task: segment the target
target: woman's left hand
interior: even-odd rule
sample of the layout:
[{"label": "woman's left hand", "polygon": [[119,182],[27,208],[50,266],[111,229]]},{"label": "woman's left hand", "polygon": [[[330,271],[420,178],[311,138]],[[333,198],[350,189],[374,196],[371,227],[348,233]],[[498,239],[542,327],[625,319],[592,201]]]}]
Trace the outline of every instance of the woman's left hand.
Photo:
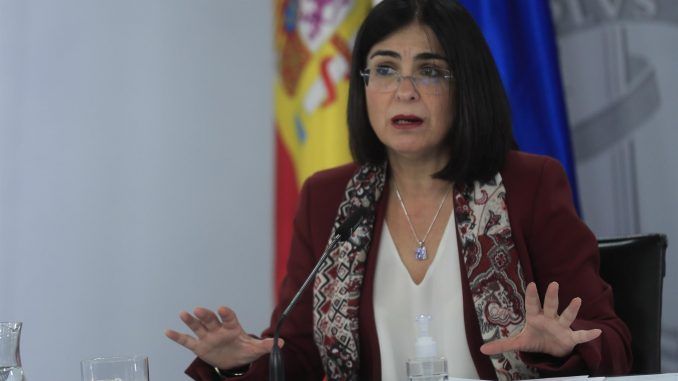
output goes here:
[{"label": "woman's left hand", "polygon": [[570,327],[577,315],[582,302],[580,298],[574,298],[560,316],[557,314],[558,308],[558,283],[553,282],[548,286],[542,308],[535,283],[531,282],[527,287],[525,296],[526,322],[521,332],[515,336],[501,339],[482,345],[480,349],[483,354],[490,355],[511,351],[534,352],[547,354],[557,357],[563,357],[569,355],[577,344],[588,342],[598,337],[602,331],[597,329],[573,331]]}]

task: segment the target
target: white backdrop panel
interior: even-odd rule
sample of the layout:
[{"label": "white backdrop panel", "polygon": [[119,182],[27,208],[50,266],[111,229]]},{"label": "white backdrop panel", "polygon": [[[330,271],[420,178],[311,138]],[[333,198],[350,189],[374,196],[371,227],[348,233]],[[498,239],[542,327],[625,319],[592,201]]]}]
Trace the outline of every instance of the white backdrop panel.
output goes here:
[{"label": "white backdrop panel", "polygon": [[58,0],[0,0],[0,320],[23,320],[22,359],[29,380],[79,380],[79,359],[96,355],[143,353],[150,357],[152,380],[179,380],[192,355],[163,337],[164,328],[182,328],[177,313],[197,305],[215,307],[225,303],[235,308],[247,330],[258,332],[267,324],[272,304],[272,234],[273,178],[272,87],[274,68],[271,0]]}]

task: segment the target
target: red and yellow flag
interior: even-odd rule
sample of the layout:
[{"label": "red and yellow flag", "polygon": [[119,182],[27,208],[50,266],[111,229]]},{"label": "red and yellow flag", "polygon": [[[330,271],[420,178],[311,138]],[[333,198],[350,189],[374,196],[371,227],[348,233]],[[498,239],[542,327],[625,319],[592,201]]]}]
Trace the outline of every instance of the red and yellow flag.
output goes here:
[{"label": "red and yellow flag", "polygon": [[277,71],[275,86],[276,196],[276,211],[275,215],[276,235],[275,285],[277,290],[284,276],[292,232],[293,215],[296,209],[299,188],[305,179],[314,172],[350,161],[346,120],[346,109],[351,50],[358,28],[371,8],[371,0],[275,0]]}]

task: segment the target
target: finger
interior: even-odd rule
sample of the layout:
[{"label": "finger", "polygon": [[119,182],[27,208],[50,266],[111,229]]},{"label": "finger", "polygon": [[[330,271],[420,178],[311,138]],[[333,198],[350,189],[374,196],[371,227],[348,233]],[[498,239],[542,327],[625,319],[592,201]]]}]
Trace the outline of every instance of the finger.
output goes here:
[{"label": "finger", "polygon": [[590,330],[583,330],[573,331],[573,340],[578,344],[585,343],[595,339],[601,335],[602,331],[599,329],[594,329]]},{"label": "finger", "polygon": [[[265,338],[267,339],[259,340],[258,346],[264,353],[268,353],[272,351],[274,340],[273,338]],[[278,348],[282,348],[284,344],[284,339],[280,338],[278,340]]]},{"label": "finger", "polygon": [[575,297],[570,303],[563,311],[560,316],[559,320],[559,324],[564,327],[568,327],[569,328],[576,318],[580,309],[582,302],[581,298]]},{"label": "finger", "polygon": [[195,316],[197,317],[208,331],[213,331],[217,330],[222,327],[221,322],[217,316],[214,312],[208,309],[200,307],[197,307],[194,311]]},{"label": "finger", "polygon": [[538,293],[536,285],[534,282],[530,282],[526,287],[525,296],[525,300],[526,316],[533,316],[538,315],[541,311],[541,304]]},{"label": "finger", "polygon": [[197,344],[197,340],[189,335],[183,334],[173,330],[168,330],[165,331],[166,338],[167,337],[170,339],[192,351],[193,351]]},{"label": "finger", "polygon": [[556,282],[551,282],[548,287],[545,295],[543,308],[544,316],[548,318],[554,319],[557,317],[558,305],[559,303],[558,298],[559,284]]},{"label": "finger", "polygon": [[222,322],[222,324],[228,328],[233,328],[240,327],[240,325],[236,315],[234,311],[227,307],[221,306],[217,311]]},{"label": "finger", "polygon": [[510,351],[520,350],[520,343],[513,337],[511,338],[506,338],[497,340],[487,343],[483,344],[480,348],[481,352],[486,355],[493,355]]},{"label": "finger", "polygon": [[207,332],[206,328],[199,319],[196,318],[192,315],[186,311],[182,311],[179,316],[182,321],[195,333],[198,338],[203,338]]}]

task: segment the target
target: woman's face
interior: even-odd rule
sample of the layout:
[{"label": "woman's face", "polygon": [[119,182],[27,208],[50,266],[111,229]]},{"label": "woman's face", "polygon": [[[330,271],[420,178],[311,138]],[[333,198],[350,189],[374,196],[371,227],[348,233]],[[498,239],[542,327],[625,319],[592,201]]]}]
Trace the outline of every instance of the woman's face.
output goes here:
[{"label": "woman's face", "polygon": [[[441,77],[449,68],[445,60],[443,51],[433,32],[429,28],[418,23],[412,23],[390,35],[373,46],[367,55],[367,68],[370,74],[369,83],[365,88],[369,121],[378,138],[386,147],[390,159],[395,155],[411,159],[446,159],[448,150],[443,147],[443,140],[451,127],[454,115],[451,105],[451,80]],[[397,77],[396,71],[407,78],[403,78],[391,86],[383,86],[387,79],[378,83],[377,78]],[[416,87],[409,76],[418,76]]]}]

